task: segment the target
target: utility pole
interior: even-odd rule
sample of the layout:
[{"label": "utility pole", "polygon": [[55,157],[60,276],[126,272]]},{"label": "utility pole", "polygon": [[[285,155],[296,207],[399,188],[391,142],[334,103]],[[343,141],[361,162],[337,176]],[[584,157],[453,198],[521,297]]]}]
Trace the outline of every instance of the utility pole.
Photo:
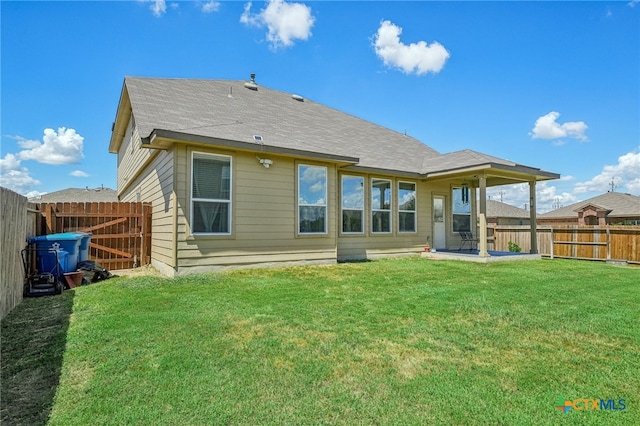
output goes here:
[{"label": "utility pole", "polygon": [[616,186],[614,181],[613,178],[609,184],[611,188],[610,192],[615,192],[615,188]]}]

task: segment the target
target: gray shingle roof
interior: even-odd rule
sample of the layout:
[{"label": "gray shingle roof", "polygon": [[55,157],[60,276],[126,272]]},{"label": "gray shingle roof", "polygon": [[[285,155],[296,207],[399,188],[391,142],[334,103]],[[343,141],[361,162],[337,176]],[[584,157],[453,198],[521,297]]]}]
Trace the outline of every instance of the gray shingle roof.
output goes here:
[{"label": "gray shingle roof", "polygon": [[264,145],[318,153],[329,152],[336,155],[359,158],[361,166],[420,173],[424,157],[438,155],[436,151],[416,139],[306,99],[300,101],[293,99],[292,95],[259,86],[257,91],[244,88],[244,81],[140,78],[127,77],[125,83],[130,97],[136,125],[142,137],[149,136],[154,129],[168,130],[221,139],[255,143],[253,135],[262,135]]},{"label": "gray shingle roof", "polygon": [[454,170],[469,167],[480,164],[500,164],[513,167],[518,166],[518,164],[511,161],[492,156],[471,150],[467,149],[433,157],[426,157],[423,162],[423,167],[426,172],[442,170]]},{"label": "gray shingle roof", "polygon": [[[290,94],[258,86],[256,91],[247,89],[244,81],[126,77],[123,92],[128,95],[139,134],[144,139],[161,133],[178,137],[188,136],[207,143],[208,138],[257,145],[252,136],[262,135],[264,147],[302,152],[328,154],[349,159],[359,167],[422,174],[481,164],[499,164],[509,167],[520,166],[513,162],[468,150],[443,155],[416,139],[307,99],[297,100]],[[115,152],[113,135],[110,149]]]},{"label": "gray shingle roof", "polygon": [[100,187],[94,189],[86,187],[88,188],[70,188],[45,194],[39,197],[29,199],[29,201],[36,203],[78,202],[118,202],[117,192],[113,189]]},{"label": "gray shingle roof", "polygon": [[555,218],[577,218],[578,214],[577,210],[589,204],[595,205],[611,211],[608,216],[617,217],[640,217],[640,197],[625,193],[609,192],[604,194],[582,201],[539,215],[540,219]]},{"label": "gray shingle roof", "polygon": [[517,218],[530,218],[530,211],[520,208],[501,202],[493,200],[487,200],[487,217]]}]

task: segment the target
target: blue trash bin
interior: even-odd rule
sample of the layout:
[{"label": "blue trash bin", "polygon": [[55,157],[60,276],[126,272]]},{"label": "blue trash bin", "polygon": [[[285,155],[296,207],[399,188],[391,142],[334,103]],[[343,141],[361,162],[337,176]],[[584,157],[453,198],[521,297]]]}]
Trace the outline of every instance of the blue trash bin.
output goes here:
[{"label": "blue trash bin", "polygon": [[[37,236],[27,240],[31,244],[35,244],[37,253],[40,258],[53,257],[53,260],[45,260],[46,264],[55,266],[55,253],[49,253],[49,250],[54,248],[56,243],[59,249],[67,253],[65,263],[60,265],[63,267],[62,273],[75,272],[77,268],[80,244],[83,236],[78,233],[68,232],[70,233],[61,233]],[[45,272],[51,272],[47,270]]]},{"label": "blue trash bin", "polygon": [[52,250],[38,251],[38,265],[40,273],[50,273],[60,279],[68,268],[68,252],[63,250]]},{"label": "blue trash bin", "polygon": [[91,233],[81,232],[74,232],[81,238],[79,248],[78,258],[78,262],[86,261],[89,260],[89,246],[92,235]]}]

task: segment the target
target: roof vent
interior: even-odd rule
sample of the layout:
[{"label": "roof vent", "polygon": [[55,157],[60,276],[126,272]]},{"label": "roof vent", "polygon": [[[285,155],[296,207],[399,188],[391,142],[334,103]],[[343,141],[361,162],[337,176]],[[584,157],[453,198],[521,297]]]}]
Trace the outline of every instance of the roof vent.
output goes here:
[{"label": "roof vent", "polygon": [[255,142],[262,143],[263,141],[263,137],[260,135],[253,135],[253,138]]},{"label": "roof vent", "polygon": [[300,102],[304,102],[304,98],[301,96],[296,94],[292,94],[292,99],[293,99]]},{"label": "roof vent", "polygon": [[244,87],[248,89],[256,91],[258,90],[258,86],[255,82],[255,73],[251,73],[250,76],[251,80],[248,82],[244,83]]}]

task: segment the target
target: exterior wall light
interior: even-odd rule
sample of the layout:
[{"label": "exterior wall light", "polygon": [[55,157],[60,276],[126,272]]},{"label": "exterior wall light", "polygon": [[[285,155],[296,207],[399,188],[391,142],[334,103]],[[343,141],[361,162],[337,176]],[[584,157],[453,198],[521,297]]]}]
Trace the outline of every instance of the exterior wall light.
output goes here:
[{"label": "exterior wall light", "polygon": [[268,169],[273,163],[274,162],[270,159],[256,157],[263,166]]}]

